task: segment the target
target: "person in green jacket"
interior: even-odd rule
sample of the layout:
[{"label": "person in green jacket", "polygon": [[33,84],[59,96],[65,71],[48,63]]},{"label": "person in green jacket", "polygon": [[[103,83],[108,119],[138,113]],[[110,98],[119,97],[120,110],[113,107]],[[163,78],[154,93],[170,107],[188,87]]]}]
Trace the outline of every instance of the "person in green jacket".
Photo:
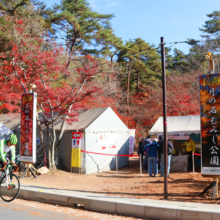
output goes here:
[{"label": "person in green jacket", "polygon": [[10,135],[8,140],[2,140],[0,143],[0,164],[4,167],[8,163],[7,159],[13,163],[15,163],[15,147],[18,141],[18,140],[15,134],[12,134]]}]

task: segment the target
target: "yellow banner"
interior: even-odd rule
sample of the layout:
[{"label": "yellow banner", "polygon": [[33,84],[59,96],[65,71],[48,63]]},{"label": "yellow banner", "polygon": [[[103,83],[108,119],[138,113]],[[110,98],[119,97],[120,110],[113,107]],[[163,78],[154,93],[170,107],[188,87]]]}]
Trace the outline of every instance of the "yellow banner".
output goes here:
[{"label": "yellow banner", "polygon": [[72,148],[71,164],[71,167],[80,167],[80,159],[81,149],[77,148]]}]

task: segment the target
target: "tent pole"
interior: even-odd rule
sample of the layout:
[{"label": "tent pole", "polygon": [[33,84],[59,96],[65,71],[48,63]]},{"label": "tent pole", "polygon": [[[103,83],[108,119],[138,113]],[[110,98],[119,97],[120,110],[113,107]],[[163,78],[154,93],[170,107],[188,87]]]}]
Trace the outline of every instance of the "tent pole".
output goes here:
[{"label": "tent pole", "polygon": [[166,93],[166,75],[165,58],[165,49],[164,45],[165,45],[163,36],[162,38],[161,36],[161,56],[162,70],[162,74],[163,92],[163,134],[164,139],[163,137],[164,157],[164,198],[167,199],[168,197],[168,182],[167,178],[168,164],[167,143],[167,110]]},{"label": "tent pole", "polygon": [[142,157],[141,153],[139,157],[140,159],[140,173],[142,176],[142,158],[140,157]]},{"label": "tent pole", "polygon": [[118,152],[116,155],[116,168],[118,174]]}]

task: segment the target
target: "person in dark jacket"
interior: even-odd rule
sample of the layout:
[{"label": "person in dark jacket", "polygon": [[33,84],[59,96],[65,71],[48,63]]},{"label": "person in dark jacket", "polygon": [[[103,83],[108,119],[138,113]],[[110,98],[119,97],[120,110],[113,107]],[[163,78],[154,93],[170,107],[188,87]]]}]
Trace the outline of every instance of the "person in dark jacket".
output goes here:
[{"label": "person in dark jacket", "polygon": [[142,146],[142,144],[144,140],[141,136],[139,139],[138,152],[138,156],[139,154],[141,161],[142,159],[142,167],[144,165],[143,162],[143,158],[144,152]]},{"label": "person in dark jacket", "polygon": [[[164,155],[163,140],[161,140],[157,143],[159,143],[159,149],[161,156],[160,164],[160,168],[161,176],[165,175],[164,174]],[[168,161],[167,174],[168,177],[169,175],[170,169],[171,159],[173,148],[172,142],[169,140],[167,140],[167,146],[168,150],[167,148],[168,158],[167,157]]]},{"label": "person in dark jacket", "polygon": [[152,143],[151,138],[152,137],[150,134],[146,136],[148,137],[143,141],[142,146],[142,148],[144,152],[145,157],[144,164],[144,168],[146,172],[148,168],[148,149],[147,151],[148,147],[147,149],[146,146],[147,145]]},{"label": "person in dark jacket", "polygon": [[155,178],[158,173],[157,157],[159,146],[158,142],[157,144],[157,140],[158,139],[154,138],[152,139],[153,143],[146,145],[146,150],[148,147],[148,174],[151,176],[149,177],[153,177],[152,173],[152,169],[153,167],[154,175]]}]

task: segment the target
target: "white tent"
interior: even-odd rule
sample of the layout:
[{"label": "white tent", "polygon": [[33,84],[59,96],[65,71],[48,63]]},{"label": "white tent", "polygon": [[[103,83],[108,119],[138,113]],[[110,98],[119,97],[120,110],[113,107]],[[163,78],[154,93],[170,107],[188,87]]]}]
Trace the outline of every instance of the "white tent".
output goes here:
[{"label": "white tent", "polygon": [[[116,159],[113,155],[117,153],[120,154],[129,154],[129,143],[130,131],[120,118],[116,114],[110,107],[106,108],[101,108],[91,109],[86,111],[79,114],[78,121],[72,123],[67,126],[65,130],[64,137],[61,143],[61,147],[59,150],[59,158],[58,165],[61,167],[59,168],[71,171],[71,164],[70,157],[71,159],[72,137],[72,132],[81,132],[82,135],[81,140],[81,149],[87,152],[81,153],[81,169],[80,169],[83,174],[87,174],[98,173],[104,171],[112,170],[116,169]],[[118,158],[118,168],[128,165],[128,157],[120,156]],[[76,167],[73,172],[78,172]]]},{"label": "white tent", "polygon": [[[167,117],[167,133],[170,134],[184,133],[188,134],[195,133],[200,133],[201,129],[200,122],[200,115],[190,115],[186,116],[173,116]],[[159,117],[159,118],[150,130],[149,133],[150,134],[163,134],[163,117]]]}]

